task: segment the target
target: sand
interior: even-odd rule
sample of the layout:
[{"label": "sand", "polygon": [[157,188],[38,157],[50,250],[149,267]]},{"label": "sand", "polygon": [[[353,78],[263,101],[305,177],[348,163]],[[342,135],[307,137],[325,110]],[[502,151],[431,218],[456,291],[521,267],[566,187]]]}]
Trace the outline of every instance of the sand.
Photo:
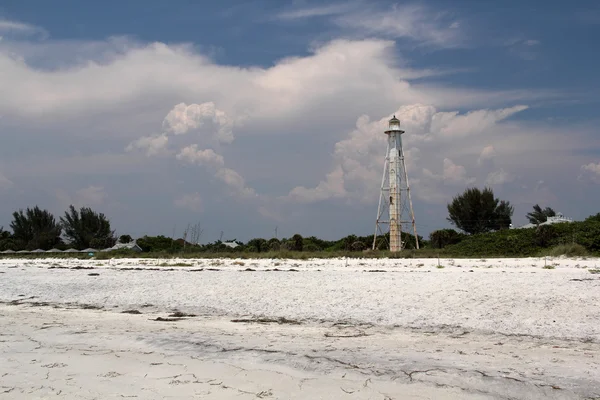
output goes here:
[{"label": "sand", "polygon": [[[437,268],[438,260],[168,260],[142,260],[14,260],[0,260],[0,398],[21,399],[51,398],[88,399],[136,398],[145,399],[179,398],[234,399],[583,399],[600,398],[600,328],[599,321],[600,275],[590,273],[598,259],[529,259],[439,260],[445,268]],[[196,315],[179,319],[170,316],[176,310]],[[122,313],[134,309],[141,314]]]}]

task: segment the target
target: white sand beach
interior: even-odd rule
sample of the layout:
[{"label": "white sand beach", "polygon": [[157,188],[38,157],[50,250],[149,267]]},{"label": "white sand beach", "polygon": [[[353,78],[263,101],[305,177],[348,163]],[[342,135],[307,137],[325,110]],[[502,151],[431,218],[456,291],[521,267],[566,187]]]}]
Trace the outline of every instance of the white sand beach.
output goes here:
[{"label": "white sand beach", "polygon": [[446,260],[425,259],[389,260],[342,259],[324,260],[218,260],[198,259],[148,260],[126,259],[100,260],[0,259],[0,398],[15,399],[65,398],[70,399],[161,399],[165,398],[248,399],[600,399],[600,274],[589,273],[600,264],[599,259],[526,259]]}]

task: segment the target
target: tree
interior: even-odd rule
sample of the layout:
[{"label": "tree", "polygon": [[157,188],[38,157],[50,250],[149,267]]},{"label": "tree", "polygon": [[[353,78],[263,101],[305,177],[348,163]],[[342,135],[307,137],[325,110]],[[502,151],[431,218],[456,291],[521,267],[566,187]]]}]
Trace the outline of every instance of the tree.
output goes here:
[{"label": "tree", "polygon": [[260,238],[254,238],[256,239],[251,239],[246,245],[246,249],[250,251],[259,253],[261,252],[265,252],[269,251],[269,246],[268,242],[264,239]]},{"label": "tree", "polygon": [[13,232],[13,238],[19,248],[25,248],[30,250],[39,248],[45,250],[49,249],[60,243],[61,227],[55,220],[54,216],[48,211],[35,206],[33,209],[28,208],[24,211],[20,210],[13,213],[13,220],[10,225]]},{"label": "tree", "polygon": [[281,246],[281,242],[276,238],[271,238],[268,242],[269,250],[272,251],[279,251]]},{"label": "tree", "polygon": [[103,248],[112,247],[115,243],[114,231],[111,230],[110,223],[104,214],[95,212],[90,208],[82,207],[78,212],[72,204],[69,209],[61,219],[65,237],[69,240],[72,245],[81,250],[93,246]]},{"label": "tree", "polygon": [[475,234],[508,228],[511,224],[511,220],[514,209],[508,201],[501,201],[495,197],[491,188],[486,188],[482,191],[477,188],[468,188],[460,195],[454,197],[451,203],[447,206],[449,215],[448,220],[461,230],[469,234]]},{"label": "tree", "polygon": [[14,250],[18,247],[15,244],[14,240],[10,232],[3,229],[5,228],[1,227],[0,228],[0,251],[10,250]]},{"label": "tree", "polygon": [[138,238],[136,242],[141,249],[145,252],[159,252],[163,251],[166,252],[179,251],[183,249],[182,242],[176,241],[169,237],[162,235],[157,236],[145,236]]},{"label": "tree", "polygon": [[291,250],[296,251],[303,251],[303,238],[300,234],[296,234],[292,236],[291,241]]},{"label": "tree", "polygon": [[534,204],[532,212],[527,213],[527,217],[530,223],[538,225],[544,222],[546,222],[548,217],[556,216],[556,212],[552,208],[548,207],[542,209],[538,204]]},{"label": "tree", "polygon": [[129,243],[133,241],[133,239],[130,235],[126,234],[120,236],[118,242],[124,244]]},{"label": "tree", "polygon": [[440,229],[442,230],[437,230],[430,233],[430,237],[431,247],[441,249],[449,245],[458,243],[464,239],[465,235],[456,231],[452,229]]}]

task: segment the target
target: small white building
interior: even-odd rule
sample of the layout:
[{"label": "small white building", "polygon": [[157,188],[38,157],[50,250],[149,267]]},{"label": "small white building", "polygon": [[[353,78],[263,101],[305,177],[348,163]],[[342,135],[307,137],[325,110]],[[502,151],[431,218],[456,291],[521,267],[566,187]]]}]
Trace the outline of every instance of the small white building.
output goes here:
[{"label": "small white building", "polygon": [[547,220],[544,222],[539,224],[534,224],[530,223],[517,227],[515,227],[511,226],[511,229],[523,229],[534,228],[540,225],[549,225],[559,223],[569,223],[573,222],[573,219],[567,218],[561,213],[556,213],[556,215],[551,217],[547,217]]},{"label": "small white building", "polygon": [[141,247],[137,244],[135,240],[134,241],[127,243],[118,243],[113,246],[113,247],[102,250],[104,252],[106,252],[116,250],[132,250],[136,252],[141,252],[143,251]]}]

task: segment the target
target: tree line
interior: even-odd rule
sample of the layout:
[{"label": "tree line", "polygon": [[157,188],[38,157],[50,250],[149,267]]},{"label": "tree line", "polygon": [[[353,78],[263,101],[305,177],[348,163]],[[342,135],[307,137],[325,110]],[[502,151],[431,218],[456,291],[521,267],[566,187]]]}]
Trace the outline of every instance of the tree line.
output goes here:
[{"label": "tree line", "polygon": [[[87,248],[102,249],[114,246],[116,242],[128,243],[134,239],[129,235],[122,235],[117,238],[108,218],[103,214],[86,207],[77,209],[72,204],[58,220],[47,210],[41,209],[37,206],[14,212],[10,226],[12,233],[0,227],[0,251],[7,250],[63,249],[72,248],[82,250]],[[220,240],[202,245],[198,243],[202,230],[198,223],[191,230],[191,242],[187,241],[189,226],[182,238],[175,239],[164,236],[142,236],[136,241],[143,251],[175,253],[186,252],[250,252],[261,253],[277,251],[313,252],[324,251],[334,251],[357,252],[371,249],[374,239],[373,235],[364,236],[350,235],[338,240],[331,241],[320,239],[314,236],[306,237],[296,234],[289,238],[254,238],[244,243],[234,239],[227,241]],[[468,188],[462,193],[454,197],[447,206],[448,214],[447,220],[459,230],[443,229],[431,232],[428,240],[418,237],[419,247],[440,249],[463,242],[466,238],[484,233],[501,231],[510,228],[514,209],[509,201],[497,199],[491,188]],[[540,224],[546,221],[548,217],[556,215],[555,211],[549,207],[542,209],[537,203],[527,217],[532,224]],[[415,249],[415,239],[409,232],[402,232],[402,240],[408,250]],[[377,237],[376,250],[388,250],[389,234]]]},{"label": "tree line", "polygon": [[10,225],[12,233],[0,226],[0,251],[7,250],[33,250],[37,249],[48,250],[55,248],[63,250],[67,248],[74,248],[80,250],[91,248],[102,249],[113,246],[116,242],[114,230],[111,229],[110,222],[106,216],[87,207],[82,207],[78,210],[71,204],[69,208],[57,221],[52,213],[37,206],[23,210],[14,211]]}]

